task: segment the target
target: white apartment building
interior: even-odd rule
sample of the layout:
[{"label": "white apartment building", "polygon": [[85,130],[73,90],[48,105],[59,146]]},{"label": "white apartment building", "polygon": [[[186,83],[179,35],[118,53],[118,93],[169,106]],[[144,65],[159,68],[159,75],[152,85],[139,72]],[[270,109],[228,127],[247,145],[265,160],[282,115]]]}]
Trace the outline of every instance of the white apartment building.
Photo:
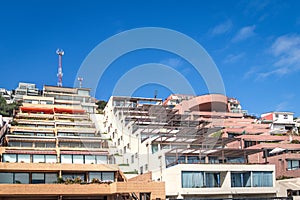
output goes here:
[{"label": "white apartment building", "polygon": [[271,134],[283,134],[287,132],[294,133],[298,133],[298,130],[296,126],[296,122],[294,120],[294,113],[290,112],[268,112],[270,113],[265,113],[261,115],[261,119],[263,123],[268,123],[270,124]]},{"label": "white apartment building", "polygon": [[[158,181],[164,181],[166,184],[166,194],[168,198],[222,198],[245,197],[272,197],[276,196],[275,182],[275,169],[274,165],[255,164],[248,165],[248,155],[254,154],[260,152],[260,149],[237,149],[227,148],[227,144],[238,139],[232,138],[225,138],[221,137],[221,132],[224,127],[212,126],[211,120],[201,117],[183,112],[180,115],[177,110],[169,106],[169,104],[163,105],[162,100],[155,98],[146,98],[120,97],[112,96],[105,107],[103,115],[94,115],[93,120],[97,121],[96,126],[108,139],[110,155],[114,158],[115,163],[119,165],[122,170],[127,177],[131,177],[151,171],[153,180]],[[223,103],[227,107],[228,101],[219,101],[220,98],[213,98],[218,100],[218,105]],[[213,116],[217,118],[217,111],[214,109]],[[204,114],[209,115],[208,110]],[[220,117],[224,117],[224,111]]]}]

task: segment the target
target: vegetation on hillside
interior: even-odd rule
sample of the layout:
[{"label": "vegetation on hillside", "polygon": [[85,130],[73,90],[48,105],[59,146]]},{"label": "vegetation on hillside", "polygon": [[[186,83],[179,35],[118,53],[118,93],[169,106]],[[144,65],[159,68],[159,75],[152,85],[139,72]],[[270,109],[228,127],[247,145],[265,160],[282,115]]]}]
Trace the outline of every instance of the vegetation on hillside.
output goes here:
[{"label": "vegetation on hillside", "polygon": [[107,103],[107,102],[103,100],[100,100],[96,102],[97,107],[98,105],[97,109],[99,113],[103,113],[103,111]]},{"label": "vegetation on hillside", "polygon": [[0,115],[1,115],[5,117],[12,117],[15,109],[16,110],[17,110],[21,104],[19,103],[15,103],[7,104],[5,98],[0,95]]}]

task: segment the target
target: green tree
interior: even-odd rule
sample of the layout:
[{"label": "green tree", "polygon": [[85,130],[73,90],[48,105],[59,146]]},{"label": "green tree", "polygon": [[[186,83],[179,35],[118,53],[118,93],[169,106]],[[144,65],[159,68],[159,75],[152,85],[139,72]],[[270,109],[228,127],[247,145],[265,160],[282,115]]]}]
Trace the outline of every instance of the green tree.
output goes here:
[{"label": "green tree", "polygon": [[98,107],[97,109],[99,110],[103,110],[105,107],[107,103],[107,102],[103,100],[100,100],[95,103],[99,106]]},{"label": "green tree", "polygon": [[7,104],[5,99],[1,94],[0,96],[0,115],[4,116],[5,117],[12,117],[14,112],[13,111],[18,109],[21,104],[22,103],[15,103]]}]

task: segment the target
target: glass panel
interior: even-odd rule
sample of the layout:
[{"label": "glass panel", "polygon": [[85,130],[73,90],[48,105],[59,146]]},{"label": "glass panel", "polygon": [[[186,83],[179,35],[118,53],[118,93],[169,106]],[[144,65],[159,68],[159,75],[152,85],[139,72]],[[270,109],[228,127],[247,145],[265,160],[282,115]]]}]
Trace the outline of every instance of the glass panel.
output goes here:
[{"label": "glass panel", "polygon": [[83,164],[84,163],[83,156],[84,155],[73,155],[73,163],[78,164]]},{"label": "glass panel", "polygon": [[71,180],[75,180],[76,178],[80,178],[82,180],[86,180],[84,178],[84,174],[79,173],[77,174],[78,173],[75,173],[71,174],[63,174],[62,176],[64,180],[70,179]]},{"label": "glass panel", "polygon": [[96,164],[95,157],[94,155],[85,155],[85,163],[88,164]]},{"label": "glass panel", "polygon": [[0,183],[4,183],[11,184],[13,183],[13,173],[0,173]]},{"label": "glass panel", "polygon": [[245,172],[243,173],[231,173],[231,186],[234,187],[250,187],[251,185],[250,172]]},{"label": "glass panel", "polygon": [[182,188],[199,188],[204,186],[204,173],[202,172],[187,172],[183,171],[182,174]]},{"label": "glass panel", "polygon": [[205,174],[206,176],[206,186],[209,187],[220,187],[220,174],[218,173],[207,173]]},{"label": "glass panel", "polygon": [[114,182],[114,172],[102,172],[102,181],[110,181]]},{"label": "glass panel", "polygon": [[55,173],[46,173],[45,176],[45,183],[55,183],[57,180],[58,175]]},{"label": "glass panel", "polygon": [[45,183],[44,174],[45,173],[32,173],[32,184],[41,184]]},{"label": "glass panel", "polygon": [[152,146],[152,154],[156,153],[158,150],[158,144],[154,144],[150,145]]},{"label": "glass panel", "polygon": [[43,155],[33,155],[33,162],[36,163],[44,163],[45,161],[45,156]]},{"label": "glass panel", "polygon": [[29,184],[29,173],[15,173],[15,178],[14,183]]},{"label": "glass panel", "polygon": [[3,162],[17,162],[16,155],[17,154],[3,154]]},{"label": "glass panel", "polygon": [[200,161],[199,157],[197,156],[188,156],[187,159],[188,159],[188,163],[190,164],[195,163],[199,163]]},{"label": "glass panel", "polygon": [[252,178],[253,182],[253,187],[272,187],[273,185],[273,177],[272,172],[253,172]]},{"label": "glass panel", "polygon": [[21,162],[30,163],[31,159],[30,161],[30,155],[23,154],[19,154],[18,157],[18,162]]},{"label": "glass panel", "polygon": [[97,164],[107,164],[107,156],[96,156],[96,160]]},{"label": "glass panel", "polygon": [[72,155],[61,155],[61,163],[72,163]]},{"label": "glass panel", "polygon": [[21,142],[21,147],[32,147],[32,143],[28,142]]},{"label": "glass panel", "polygon": [[55,155],[45,155],[45,157],[46,161],[44,162],[49,163],[56,163],[57,161],[57,156]]},{"label": "glass panel", "polygon": [[166,166],[168,167],[170,165],[175,163],[176,159],[176,157],[174,156],[166,156],[165,161],[166,159]]},{"label": "glass panel", "polygon": [[89,182],[90,182],[94,181],[99,180],[100,182],[102,174],[101,172],[89,172]]}]

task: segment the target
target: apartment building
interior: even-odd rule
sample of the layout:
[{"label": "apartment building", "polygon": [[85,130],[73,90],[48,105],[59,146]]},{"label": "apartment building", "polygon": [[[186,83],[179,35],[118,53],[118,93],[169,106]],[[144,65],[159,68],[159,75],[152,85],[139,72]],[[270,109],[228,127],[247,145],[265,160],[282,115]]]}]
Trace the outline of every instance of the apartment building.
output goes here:
[{"label": "apartment building", "polygon": [[[236,136],[249,133],[254,134],[264,133],[268,131],[268,126],[256,123],[255,119],[245,118],[240,106],[237,106],[237,102],[229,102],[226,96],[213,94],[200,96],[180,96],[180,98],[169,97],[165,102],[158,98],[111,97],[107,104],[103,115],[98,117],[99,129],[107,134],[110,139],[108,142],[110,154],[114,157],[115,162],[119,164],[125,175],[129,177],[151,171],[153,180],[166,182],[166,198],[204,198],[267,197],[276,197],[275,180],[275,165],[249,163],[249,156],[263,151],[259,149],[241,149],[228,145],[234,141],[241,142]],[[241,186],[240,180],[247,178],[248,182]],[[264,183],[258,176],[263,177],[269,183]]]},{"label": "apartment building", "polygon": [[143,181],[131,181],[127,179],[115,164],[109,152],[108,145],[109,138],[104,134],[97,130],[94,123],[91,119],[90,114],[94,112],[96,105],[91,102],[91,98],[89,94],[89,89],[79,88],[72,88],[49,86],[44,86],[43,91],[43,96],[28,96],[24,95],[22,98],[23,103],[13,120],[8,132],[3,135],[1,139],[0,153],[1,157],[0,168],[0,199],[105,199],[128,198],[142,197],[145,199],[165,199],[164,182],[154,182],[150,179],[140,179]]},{"label": "apartment building", "polygon": [[41,91],[36,87],[36,84],[30,83],[24,83],[20,82],[15,90],[14,99],[14,101],[18,101],[22,100],[23,96],[37,96],[41,95]]}]

